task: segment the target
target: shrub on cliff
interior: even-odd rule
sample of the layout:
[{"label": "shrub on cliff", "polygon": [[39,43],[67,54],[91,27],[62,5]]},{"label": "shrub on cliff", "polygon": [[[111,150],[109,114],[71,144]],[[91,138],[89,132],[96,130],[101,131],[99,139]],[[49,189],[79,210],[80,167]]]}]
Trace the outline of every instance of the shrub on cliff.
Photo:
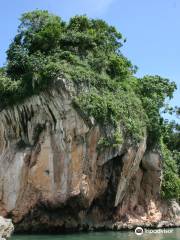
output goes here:
[{"label": "shrub on cliff", "polygon": [[143,78],[139,79],[137,92],[139,93],[139,96],[142,101],[143,107],[145,110],[147,114],[148,118],[147,126],[148,132],[148,145],[155,146],[157,142],[158,143],[159,143],[163,132],[164,126],[163,118],[161,114],[160,115],[160,110],[164,108],[166,98],[167,98],[171,99],[176,88],[176,84],[174,82],[170,82],[169,79],[166,79],[159,76],[144,76]]},{"label": "shrub on cliff", "polygon": [[[164,162],[163,160],[164,173],[162,189],[163,196],[167,198],[177,198],[177,195],[180,200],[180,124],[174,120],[172,121],[166,121],[168,120],[164,121],[162,138],[163,142],[161,144],[162,151]],[[177,108],[171,108],[167,110],[172,114],[176,113],[175,114],[178,119],[180,115],[178,106]]]},{"label": "shrub on cliff", "polygon": [[178,169],[176,161],[174,161],[173,154],[166,146],[163,142],[161,145],[162,156],[164,161],[163,162],[163,175],[162,188],[161,193],[162,191],[162,196],[167,199],[171,199],[175,198],[180,199],[180,178],[178,175]]},{"label": "shrub on cliff", "polygon": [[[0,105],[0,109],[1,111],[4,105],[8,105],[13,104],[16,100],[21,98],[21,82],[20,80],[14,81],[9,77],[6,74],[2,69],[0,72],[0,98],[1,102]],[[3,101],[3,106],[2,104]]]}]

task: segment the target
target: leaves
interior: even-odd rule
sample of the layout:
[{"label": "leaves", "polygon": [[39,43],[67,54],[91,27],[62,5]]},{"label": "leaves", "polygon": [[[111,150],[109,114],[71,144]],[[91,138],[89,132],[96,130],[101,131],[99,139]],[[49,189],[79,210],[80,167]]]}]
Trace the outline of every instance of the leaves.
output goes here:
[{"label": "leaves", "polygon": [[163,173],[162,190],[162,196],[167,199],[171,199],[173,198],[180,199],[180,179],[178,175],[178,170],[176,162],[173,158],[173,155],[163,143],[161,143],[161,149],[163,156]]},{"label": "leaves", "polygon": [[139,79],[139,86],[136,90],[140,97],[144,108],[147,114],[148,118],[148,147],[153,148],[159,144],[163,129],[163,119],[160,113],[160,111],[165,105],[165,101],[167,97],[171,99],[176,88],[176,84],[174,82],[170,82],[169,79],[166,79],[159,76],[146,76],[141,79]]}]

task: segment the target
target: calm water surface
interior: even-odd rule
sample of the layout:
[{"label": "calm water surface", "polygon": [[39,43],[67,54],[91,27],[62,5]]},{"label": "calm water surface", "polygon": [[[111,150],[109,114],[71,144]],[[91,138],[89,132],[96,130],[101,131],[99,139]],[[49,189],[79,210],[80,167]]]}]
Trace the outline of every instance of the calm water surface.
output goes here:
[{"label": "calm water surface", "polygon": [[180,240],[180,228],[175,228],[177,229],[173,229],[172,233],[167,233],[159,234],[161,233],[156,234],[152,233],[144,233],[144,234],[140,236],[136,236],[134,232],[100,232],[82,233],[76,234],[56,235],[15,235],[10,239],[13,240],[118,240],[116,239],[123,240],[172,240]]}]

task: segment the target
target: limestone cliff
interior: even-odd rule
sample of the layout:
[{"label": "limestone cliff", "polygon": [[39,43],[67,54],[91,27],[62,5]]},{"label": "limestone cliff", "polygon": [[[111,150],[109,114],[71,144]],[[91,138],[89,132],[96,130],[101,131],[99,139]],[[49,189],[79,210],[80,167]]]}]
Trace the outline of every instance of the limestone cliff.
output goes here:
[{"label": "limestone cliff", "polygon": [[14,230],[14,227],[11,220],[10,219],[6,219],[0,216],[0,239],[2,240],[6,240],[4,239],[10,238],[10,237]]},{"label": "limestone cliff", "polygon": [[49,90],[26,100],[25,102],[4,110],[0,114],[0,215],[11,217],[16,226],[16,231],[32,231],[36,232],[45,231],[56,231],[77,230],[99,228],[112,228],[131,227],[137,225],[156,225],[161,224],[178,225],[180,211],[177,202],[168,203],[161,200],[160,195],[160,188],[162,171],[160,154],[156,152],[147,152],[146,147],[146,138],[137,146],[132,145],[126,139],[121,145],[114,147],[107,147],[100,151],[97,144],[104,133],[103,127],[96,124],[93,119],[88,119],[72,105],[72,92],[64,80],[59,80],[57,88]]}]

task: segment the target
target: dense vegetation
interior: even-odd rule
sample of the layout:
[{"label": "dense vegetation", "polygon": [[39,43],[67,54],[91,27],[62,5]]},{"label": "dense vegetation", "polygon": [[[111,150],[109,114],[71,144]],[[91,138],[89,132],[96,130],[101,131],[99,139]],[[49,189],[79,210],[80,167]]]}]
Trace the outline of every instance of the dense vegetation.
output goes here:
[{"label": "dense vegetation", "polygon": [[[180,124],[177,122],[173,121],[169,121],[165,120],[163,126],[163,130],[161,146],[162,149],[162,153],[164,161],[164,175],[162,185],[162,195],[167,198],[171,199],[172,198],[179,198],[180,200]],[[170,112],[171,114],[175,114],[178,119],[179,119],[180,115],[180,108],[174,108],[176,109],[170,108]]]},{"label": "dense vegetation", "polygon": [[88,19],[86,16],[74,16],[67,24],[58,17],[48,13],[47,11],[35,11],[23,14],[20,20],[21,22],[16,35],[7,52],[7,65],[0,70],[0,110],[12,104],[17,103],[30,96],[53,86],[59,77],[63,77],[74,84],[77,93],[74,99],[74,106],[79,108],[88,116],[92,116],[98,122],[105,127],[112,126],[112,135],[100,140],[100,145],[111,145],[115,146],[121,143],[123,138],[131,139],[133,144],[139,143],[142,138],[147,135],[148,141],[148,148],[161,148],[164,156],[164,164],[165,172],[163,184],[163,196],[168,198],[179,197],[180,191],[180,187],[177,167],[179,156],[179,146],[177,129],[170,123],[165,122],[161,116],[160,112],[164,106],[166,98],[171,98],[176,87],[175,83],[159,76],[149,76],[139,79],[134,76],[137,69],[121,52],[121,48],[125,41],[122,35],[113,27],[101,20]]}]

